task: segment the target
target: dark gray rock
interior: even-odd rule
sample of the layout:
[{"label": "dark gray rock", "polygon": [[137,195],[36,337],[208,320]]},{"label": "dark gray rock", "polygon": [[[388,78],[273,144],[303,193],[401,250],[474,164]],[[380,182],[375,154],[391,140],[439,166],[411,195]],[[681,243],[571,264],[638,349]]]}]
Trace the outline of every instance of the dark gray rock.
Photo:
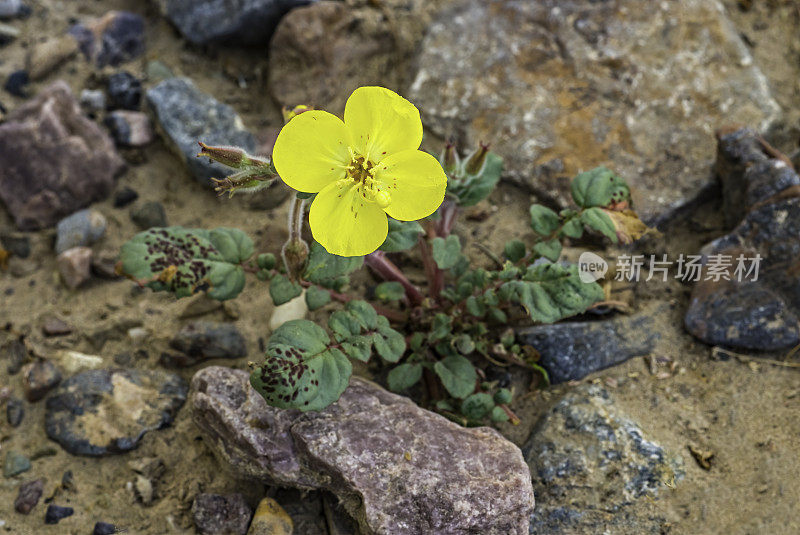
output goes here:
[{"label": "dark gray rock", "polygon": [[69,216],[59,221],[56,227],[57,237],[56,235],[55,250],[58,255],[69,249],[74,247],[90,245],[99,240],[104,235],[107,225],[107,221],[104,215],[96,210],[84,209]]},{"label": "dark gray rock", "polygon": [[7,401],[6,410],[6,415],[8,423],[11,427],[17,427],[21,424],[25,411],[24,403],[20,398],[12,397]]},{"label": "dark gray rock", "polygon": [[3,467],[3,475],[7,478],[13,477],[30,470],[32,466],[30,460],[22,454],[14,450],[9,450],[6,454]]},{"label": "dark gray rock", "polygon": [[45,524],[53,525],[59,523],[63,519],[73,515],[75,510],[71,507],[66,507],[52,504],[47,508],[45,516]]},{"label": "dark gray rock", "polygon": [[256,140],[244,127],[241,119],[231,107],[202,92],[188,78],[172,78],[162,82],[147,91],[147,101],[153,109],[157,121],[166,137],[175,147],[178,153],[182,156],[195,179],[204,184],[211,185],[211,178],[222,178],[231,174],[232,170],[205,158],[198,158],[198,142],[202,141],[210,145],[233,145],[243,148],[246,152],[254,153],[256,148]]},{"label": "dark gray rock", "polygon": [[479,533],[490,535],[526,535],[534,503],[529,471],[516,447],[491,428],[463,428],[436,414],[423,410],[406,398],[389,393],[369,381],[354,377],[340,399],[322,411],[305,413],[272,408],[251,388],[247,372],[213,366],[201,370],[193,377],[191,402],[194,419],[212,450],[239,475],[278,485],[330,491],[337,496],[365,534]]},{"label": "dark gray rock", "polygon": [[222,495],[206,493],[197,495],[192,505],[192,516],[198,532],[203,535],[246,535],[253,512],[241,494]]},{"label": "dark gray rock", "polygon": [[193,360],[190,365],[203,360],[217,358],[233,359],[246,357],[247,353],[246,340],[233,323],[218,323],[203,321],[197,321],[185,325],[170,342],[171,347],[186,354]]},{"label": "dark gray rock", "polygon": [[0,126],[0,196],[17,224],[22,230],[35,230],[53,225],[60,219],[94,202],[105,198],[112,190],[115,177],[125,166],[114,148],[112,140],[93,122],[84,117],[76,100],[65,82],[58,81],[44,89],[37,97],[14,110]]},{"label": "dark gray rock", "polygon": [[101,90],[95,90],[85,89],[81,91],[80,98],[80,104],[87,113],[93,116],[105,110],[106,108],[106,94]]},{"label": "dark gray rock", "polygon": [[487,141],[504,159],[504,177],[564,206],[570,204],[569,177],[603,163],[625,177],[630,184],[637,211],[648,222],[661,222],[712,187],[710,168],[714,155],[713,128],[732,123],[754,124],[764,129],[781,114],[763,76],[720,2],[696,0],[682,2],[563,0],[522,1],[514,0],[464,0],[439,15],[423,43],[409,97],[420,109],[426,126],[443,137],[455,136],[468,148]]},{"label": "dark gray rock", "polygon": [[73,328],[66,322],[54,315],[46,315],[42,321],[42,333],[47,337],[68,335],[73,332]]},{"label": "dark gray rock", "polygon": [[7,360],[7,371],[9,376],[14,375],[20,371],[28,354],[28,351],[23,341],[19,339],[15,339],[6,344],[2,349],[1,353]]},{"label": "dark gray rock", "polygon": [[99,456],[121,453],[136,448],[145,433],[170,425],[177,411],[184,403],[187,393],[187,385],[179,376],[161,371],[129,370],[88,370],[77,374],[64,381],[47,400],[45,419],[46,431],[49,437],[57,442],[68,452],[76,455]]},{"label": "dark gray rock", "polygon": [[27,235],[20,233],[2,232],[4,233],[0,233],[0,243],[4,249],[8,251],[14,256],[21,258],[26,258],[30,255],[31,249],[30,239]]},{"label": "dark gray rock", "polygon": [[187,40],[194,44],[205,44],[215,42],[224,42],[249,45],[254,44],[267,44],[275,27],[283,16],[292,8],[309,4],[315,0],[160,0],[160,4],[165,15],[178,29]]},{"label": "dark gray rock", "polygon": [[128,147],[142,147],[152,142],[155,136],[149,117],[144,113],[136,111],[120,110],[115,110],[108,114],[104,119],[104,123],[109,130],[118,145]]},{"label": "dark gray rock", "polygon": [[145,50],[145,23],[142,17],[133,13],[122,11],[109,11],[102,17],[74,25],[68,32],[78,41],[80,50],[86,58],[98,67],[110,66],[114,67],[134,59],[142,55]]},{"label": "dark gray rock", "polygon": [[22,372],[22,383],[26,399],[31,402],[35,402],[40,400],[46,396],[48,392],[57,386],[62,378],[60,371],[53,363],[48,360],[38,360],[23,367]]},{"label": "dark gray rock", "polygon": [[92,535],[114,535],[120,532],[122,530],[117,530],[116,526],[112,524],[104,522],[97,522],[94,526],[93,530]]},{"label": "dark gray rock", "polygon": [[126,206],[137,200],[139,196],[137,192],[128,186],[122,186],[114,195],[113,204],[115,208],[121,208]]},{"label": "dark gray rock", "polygon": [[28,96],[26,87],[30,82],[30,78],[28,72],[24,70],[18,70],[9,74],[3,87],[9,94],[21,98],[25,98]]},{"label": "dark gray rock", "polygon": [[592,373],[621,363],[633,357],[645,355],[652,352],[659,338],[659,334],[654,324],[652,311],[648,311],[631,316],[621,316],[612,320],[598,321],[566,322],[549,325],[539,325],[523,328],[517,331],[517,336],[520,343],[532,346],[541,354],[540,364],[547,370],[552,383],[560,383],[580,379]]},{"label": "dark gray rock", "polygon": [[148,201],[131,210],[131,220],[142,230],[146,230],[155,227],[167,227],[167,219],[165,210],[162,204],[156,201]]},{"label": "dark gray rock", "polygon": [[140,108],[142,96],[142,89],[141,82],[134,76],[127,72],[123,71],[109,76],[107,88],[109,100],[108,105],[110,110],[120,109],[136,111]]},{"label": "dark gray rock", "polygon": [[537,499],[537,508],[532,517],[531,535],[553,535],[567,533],[613,533],[637,535],[659,535],[665,520],[653,515],[649,501],[656,498],[663,489],[674,486],[684,475],[682,457],[670,455],[663,447],[644,438],[641,428],[617,409],[607,391],[595,385],[582,385],[568,394],[544,415],[533,431],[523,451],[530,468]]},{"label": "dark gray rock", "polygon": [[19,492],[14,504],[14,507],[17,512],[21,514],[28,514],[38,503],[43,493],[44,487],[44,482],[41,478],[36,480],[28,481],[20,485]]}]

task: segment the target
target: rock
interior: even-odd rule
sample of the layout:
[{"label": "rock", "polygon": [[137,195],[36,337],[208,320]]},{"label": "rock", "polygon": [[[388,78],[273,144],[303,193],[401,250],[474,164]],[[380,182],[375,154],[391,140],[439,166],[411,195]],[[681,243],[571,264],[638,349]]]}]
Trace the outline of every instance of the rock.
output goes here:
[{"label": "rock", "polygon": [[41,478],[36,480],[29,481],[20,485],[19,492],[14,504],[14,507],[17,512],[21,514],[28,514],[38,503],[43,493],[44,487],[44,482]]},{"label": "rock", "polygon": [[119,259],[117,252],[105,251],[100,251],[102,252],[93,254],[91,265],[91,272],[98,277],[109,280],[117,279],[121,276],[116,271],[116,265]]},{"label": "rock", "polygon": [[14,256],[21,258],[26,258],[30,255],[31,249],[30,241],[29,237],[23,234],[19,233],[2,232],[0,235],[0,245],[8,251]]},{"label": "rock", "polygon": [[47,360],[38,360],[34,362],[26,365],[22,369],[22,381],[26,399],[31,402],[35,402],[41,400],[46,394],[60,383],[62,377],[60,372],[53,363]]},{"label": "rock", "polygon": [[[781,155],[772,149],[752,130],[745,129],[720,135],[717,168],[723,187],[723,204],[727,212],[744,218],[732,232],[713,241],[702,249],[701,254],[705,267],[694,287],[684,322],[688,331],[706,343],[750,350],[775,351],[800,344],[800,273],[787,267],[795,264],[800,254],[800,238],[796,230],[800,225],[800,178]],[[715,258],[722,275],[717,277],[709,273],[710,265]],[[754,272],[749,272],[757,255],[761,257],[756,278]],[[742,271],[738,271],[740,254],[744,260]],[[736,223],[732,216],[728,222]]]},{"label": "rock", "polygon": [[147,341],[150,337],[150,333],[146,328],[136,327],[128,330],[127,335],[132,345],[137,346],[141,345]]},{"label": "rock", "polygon": [[154,488],[151,480],[140,475],[137,475],[134,481],[134,485],[133,485],[136,496],[139,502],[146,506],[152,504],[154,500]]},{"label": "rock", "polygon": [[153,82],[159,82],[166,79],[174,77],[174,74],[168,66],[159,60],[148,61],[145,70],[147,80]]},{"label": "rock", "polygon": [[230,465],[238,476],[261,480],[265,483],[307,489],[319,489],[333,492],[357,521],[362,532],[369,534],[420,533],[448,533],[527,534],[533,499],[530,476],[519,450],[491,428],[463,428],[438,415],[421,409],[408,399],[387,392],[372,383],[354,376],[340,400],[319,413],[273,409],[250,387],[248,372],[211,366],[197,372],[192,381],[191,405],[194,419],[208,444],[224,464]]},{"label": "rock", "polygon": [[207,493],[198,494],[192,505],[192,514],[198,533],[205,535],[220,535],[224,534],[237,535],[246,535],[252,514],[252,511],[241,494],[220,495]]},{"label": "rock", "polygon": [[663,222],[712,186],[710,168],[714,152],[712,128],[731,123],[755,124],[766,129],[781,112],[744,42],[719,1],[652,2],[648,0],[611,2],[547,0],[536,2],[465,0],[440,15],[423,43],[409,97],[421,110],[425,125],[441,136],[455,135],[466,148],[488,141],[504,159],[505,177],[560,205],[570,204],[569,177],[603,163],[625,177],[631,186],[637,212],[650,223]]},{"label": "rock", "polygon": [[112,190],[115,177],[125,166],[114,148],[112,140],[93,122],[83,116],[79,106],[66,83],[59,81],[47,87],[34,99],[22,105],[8,115],[6,121],[0,125],[0,198],[4,201],[16,223],[22,230],[35,230],[53,225],[61,218],[107,196]]},{"label": "rock", "polygon": [[73,247],[86,246],[91,245],[103,237],[107,226],[107,221],[104,215],[96,210],[88,209],[84,209],[73,214],[59,221],[56,227],[57,234],[55,246],[56,253],[60,254]]},{"label": "rock", "polygon": [[49,315],[44,318],[42,325],[42,331],[45,336],[60,336],[67,335],[73,332],[72,327],[67,323],[56,316]]},{"label": "rock", "polygon": [[269,326],[270,330],[274,331],[283,324],[289,321],[297,319],[304,319],[308,313],[308,306],[305,297],[305,289],[301,295],[285,303],[274,308],[270,317]]},{"label": "rock", "polygon": [[129,330],[141,326],[143,321],[138,317],[117,317],[110,320],[104,324],[89,332],[85,333],[86,338],[90,341],[96,351],[100,351],[108,340],[121,340],[126,338]]},{"label": "rock", "polygon": [[9,376],[14,375],[20,371],[24,363],[28,353],[28,351],[24,343],[21,339],[15,339],[3,346],[2,353],[8,360],[7,371]]},{"label": "rock", "polygon": [[61,350],[56,353],[55,358],[58,362],[61,368],[69,375],[82,371],[101,368],[106,363],[102,357],[95,355],[89,355],[71,350]]},{"label": "rock", "polygon": [[22,259],[13,257],[8,260],[8,269],[12,276],[19,278],[25,277],[37,271],[41,267],[39,262],[34,259]]},{"label": "rock", "polygon": [[621,316],[612,320],[569,322],[525,327],[517,331],[517,338],[520,343],[534,347],[541,355],[540,363],[548,372],[550,380],[554,384],[580,379],[592,373],[621,363],[633,357],[646,355],[652,352],[660,336],[653,320],[654,315],[652,309],[632,316]]},{"label": "rock", "polygon": [[20,34],[20,30],[13,26],[8,24],[0,23],[0,46],[3,46],[11,42],[17,38]]},{"label": "rock", "polygon": [[3,475],[7,478],[13,477],[30,470],[32,466],[30,460],[20,453],[10,449],[6,454],[3,469]]},{"label": "rock", "polygon": [[75,455],[100,456],[121,453],[136,448],[146,432],[170,425],[177,411],[186,399],[187,385],[179,376],[161,371],[115,369],[100,369],[81,372],[64,381],[47,400],[45,422],[47,435],[58,443],[67,451]]},{"label": "rock", "polygon": [[260,502],[252,519],[247,535],[292,535],[294,527],[291,517],[286,512],[275,500],[269,497],[265,497]]},{"label": "rock", "polygon": [[146,97],[165,136],[175,147],[177,152],[182,156],[195,179],[204,184],[211,185],[211,178],[222,178],[231,174],[232,170],[205,158],[198,158],[198,141],[213,145],[232,145],[240,147],[249,153],[254,153],[256,146],[255,138],[245,130],[242,120],[231,107],[202,92],[188,78],[171,78],[160,83],[147,91]]},{"label": "rock", "polygon": [[27,98],[26,86],[30,83],[30,78],[28,72],[24,70],[18,70],[10,73],[3,87],[9,93],[14,96],[21,98]]},{"label": "rock", "polygon": [[109,11],[103,17],[74,25],[69,32],[78,42],[81,51],[86,58],[98,67],[110,66],[114,67],[141,56],[145,50],[144,19],[136,14],[123,11]]},{"label": "rock", "polygon": [[63,519],[73,515],[74,513],[74,509],[70,507],[64,507],[51,504],[47,508],[45,516],[45,523],[50,525],[57,524]]},{"label": "rock", "polygon": [[104,522],[97,522],[94,527],[92,535],[114,535],[120,531],[112,524]]},{"label": "rock", "polygon": [[95,90],[85,89],[81,91],[80,98],[80,104],[87,113],[92,114],[100,113],[106,109],[106,98],[105,93],[101,90]]},{"label": "rock", "polygon": [[108,114],[104,120],[104,124],[108,127],[113,137],[118,145],[130,147],[142,147],[152,142],[154,138],[154,133],[148,116],[141,112],[121,110],[117,110]]},{"label": "rock", "polygon": [[21,423],[24,416],[25,409],[24,408],[24,402],[20,399],[12,396],[8,401],[6,407],[6,415],[8,423],[12,427],[18,427]]},{"label": "rock", "polygon": [[164,14],[189,42],[196,45],[223,42],[248,45],[267,44],[275,27],[281,19],[290,9],[308,4],[314,0],[160,0],[159,3]]},{"label": "rock", "polygon": [[202,321],[197,321],[185,325],[170,342],[171,347],[191,357],[191,361],[186,365],[192,365],[203,360],[216,358],[235,359],[247,356],[246,341],[244,337],[233,324]]},{"label": "rock", "polygon": [[154,201],[150,201],[144,203],[131,211],[131,220],[142,230],[146,230],[155,227],[165,227],[168,225],[165,211],[161,203]]},{"label": "rock", "polygon": [[659,445],[645,439],[644,434],[637,424],[619,412],[607,391],[595,385],[581,385],[568,394],[544,415],[533,431],[523,450],[530,468],[537,499],[537,508],[532,518],[531,532],[540,535],[567,533],[659,533],[664,519],[652,518],[652,501],[662,489],[673,487],[684,475],[683,460],[678,456],[672,456]]},{"label": "rock", "polygon": [[139,110],[142,96],[142,88],[141,83],[138,79],[128,72],[123,71],[111,75],[108,80],[109,110],[121,109],[126,110]]},{"label": "rock", "polygon": [[8,19],[13,18],[19,16],[23,9],[23,5],[21,0],[0,0],[0,19]]},{"label": "rock", "polygon": [[113,202],[114,208],[121,208],[126,206],[137,200],[139,196],[137,192],[131,188],[127,186],[122,186],[114,195]]},{"label": "rock", "polygon": [[75,55],[78,51],[78,44],[74,37],[70,35],[52,37],[40,43],[35,44],[30,50],[26,63],[28,72],[31,79],[35,81],[43,79],[66,61]]},{"label": "rock", "polygon": [[92,255],[92,250],[87,247],[73,247],[58,255],[57,260],[58,267],[62,280],[68,288],[75,289],[90,279],[90,274]]}]

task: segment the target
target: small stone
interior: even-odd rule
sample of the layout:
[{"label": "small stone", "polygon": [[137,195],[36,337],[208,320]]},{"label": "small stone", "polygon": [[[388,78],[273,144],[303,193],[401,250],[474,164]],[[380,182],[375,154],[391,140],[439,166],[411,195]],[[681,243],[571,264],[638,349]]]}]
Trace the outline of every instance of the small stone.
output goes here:
[{"label": "small stone", "polygon": [[93,253],[91,249],[87,247],[73,247],[58,255],[57,262],[61,277],[66,286],[72,289],[76,288],[90,279],[91,262]]},{"label": "small stone", "polygon": [[30,460],[20,453],[13,450],[9,450],[6,455],[3,469],[3,473],[6,478],[10,478],[30,470],[32,466]]},{"label": "small stone", "polygon": [[148,478],[144,477],[141,475],[137,475],[134,482],[134,489],[137,499],[144,505],[152,505],[155,496],[153,482]]},{"label": "small stone", "polygon": [[73,332],[72,328],[68,323],[55,316],[49,315],[43,320],[42,327],[42,331],[45,336],[60,336],[67,335]]},{"label": "small stone", "polygon": [[69,32],[78,42],[81,51],[88,60],[92,62],[98,67],[110,66],[114,67],[141,56],[145,50],[145,23],[142,17],[134,13],[122,11],[110,11],[101,17],[74,25]]},{"label": "small stone", "polygon": [[287,513],[273,498],[265,497],[260,502],[252,519],[247,535],[292,535],[294,527],[291,517]]},{"label": "small stone", "polygon": [[104,123],[108,128],[118,145],[130,147],[142,147],[152,142],[154,138],[154,133],[148,116],[142,112],[122,110],[117,110],[108,114],[104,120]]},{"label": "small stone", "polygon": [[70,35],[58,37],[53,37],[43,42],[35,44],[31,49],[27,58],[27,69],[31,80],[37,81],[42,79],[52,72],[62,64],[77,53],[78,49],[78,42]]},{"label": "small stone", "polygon": [[23,9],[23,5],[22,0],[0,0],[0,19],[8,19],[13,18],[19,16]]},{"label": "small stone", "polygon": [[80,104],[87,113],[94,114],[100,113],[106,109],[106,98],[105,93],[101,90],[97,90],[83,89],[80,95]]},{"label": "small stone", "polygon": [[69,249],[75,247],[91,245],[100,239],[104,235],[107,225],[107,221],[104,215],[97,210],[89,209],[84,209],[73,214],[59,221],[56,227],[57,235],[55,245],[56,254],[60,254]]},{"label": "small stone", "polygon": [[138,327],[128,330],[127,335],[132,345],[138,346],[143,344],[149,337],[150,333],[147,329]]},{"label": "small stone", "polygon": [[112,524],[104,522],[97,522],[94,527],[92,535],[114,535],[120,531]]},{"label": "small stone", "polygon": [[71,350],[62,350],[56,353],[55,358],[66,374],[71,375],[84,370],[97,369],[103,367],[105,362],[102,357],[95,355],[90,355]]},{"label": "small stone", "polygon": [[20,371],[24,363],[28,353],[26,346],[20,339],[16,339],[3,346],[1,354],[8,359],[7,371],[9,375],[14,375]]},{"label": "small stone", "polygon": [[114,208],[121,208],[126,206],[137,200],[139,196],[137,192],[131,188],[127,186],[123,186],[114,194],[113,203]]},{"label": "small stone", "polygon": [[47,507],[45,518],[45,524],[58,524],[60,520],[61,520],[74,514],[74,509],[70,507],[63,507],[52,504]]},{"label": "small stone", "polygon": [[138,79],[128,72],[123,71],[109,76],[107,89],[109,97],[109,101],[108,105],[110,110],[122,109],[125,110],[139,110],[142,96],[142,88],[141,83]]},{"label": "small stone", "polygon": [[26,258],[30,255],[31,249],[30,239],[27,235],[19,233],[14,233],[4,232],[0,234],[0,244],[15,257],[22,258]]},{"label": "small stone", "polygon": [[66,451],[75,455],[100,456],[122,453],[136,448],[144,435],[149,431],[164,428],[171,424],[177,411],[186,399],[187,385],[179,376],[161,371],[121,369],[99,369],[80,372],[67,379],[48,397],[45,415],[45,428],[48,436],[60,444]]},{"label": "small stone", "polygon": [[144,203],[131,211],[131,219],[141,230],[145,230],[156,227],[167,227],[167,221],[166,214],[162,204],[155,201],[150,201]]},{"label": "small stone", "polygon": [[198,158],[198,139],[210,145],[233,145],[241,148],[250,153],[255,153],[256,143],[254,136],[245,129],[242,120],[231,107],[202,92],[187,78],[171,78],[160,83],[147,91],[146,97],[163,132],[183,158],[195,180],[209,186],[213,185],[211,178],[224,178],[234,171],[216,162],[210,162],[208,158]]},{"label": "small stone", "polygon": [[14,507],[17,512],[21,514],[28,514],[38,503],[43,493],[44,487],[44,482],[41,478],[23,483],[20,487],[18,495],[15,501]]},{"label": "small stone", "polygon": [[273,332],[280,326],[289,321],[299,319],[304,319],[308,313],[308,308],[305,296],[305,289],[301,295],[285,303],[274,308],[271,315],[269,323],[269,327]]},{"label": "small stone", "polygon": [[30,83],[30,78],[28,72],[24,70],[18,70],[11,73],[6,80],[4,87],[5,90],[12,95],[22,98],[27,98],[26,86]]},{"label": "small stone", "polygon": [[193,503],[191,511],[198,533],[205,535],[229,534],[234,535],[246,535],[252,515],[252,511],[241,494],[221,495],[205,493],[197,495]]},{"label": "small stone", "polygon": [[3,46],[9,43],[18,37],[21,31],[17,28],[8,24],[0,23],[0,46]]},{"label": "small stone", "polygon": [[192,364],[208,359],[217,358],[233,359],[242,358],[247,355],[246,341],[235,325],[227,323],[217,323],[202,321],[196,321],[183,327],[170,342],[171,347],[191,357]]},{"label": "small stone", "polygon": [[148,81],[153,82],[159,82],[166,79],[175,77],[169,66],[158,60],[153,60],[148,62],[145,69],[145,73]]},{"label": "small stone", "polygon": [[47,360],[38,360],[34,362],[26,365],[22,368],[22,375],[23,387],[26,399],[31,402],[35,402],[41,400],[48,392],[59,384],[62,378],[61,374],[54,364]]},{"label": "small stone", "polygon": [[24,402],[20,399],[12,396],[8,401],[6,407],[6,415],[8,423],[12,427],[18,427],[21,423],[24,417]]}]

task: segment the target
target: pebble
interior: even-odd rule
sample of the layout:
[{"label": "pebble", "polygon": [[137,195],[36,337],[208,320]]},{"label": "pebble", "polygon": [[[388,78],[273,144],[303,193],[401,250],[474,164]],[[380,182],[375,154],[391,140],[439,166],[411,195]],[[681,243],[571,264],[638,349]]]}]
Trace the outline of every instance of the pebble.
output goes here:
[{"label": "pebble", "polygon": [[154,138],[154,132],[149,117],[144,113],[136,111],[118,110],[112,112],[104,118],[104,123],[119,146],[142,147],[152,142]]},{"label": "pebble", "polygon": [[27,68],[30,78],[35,81],[43,79],[66,61],[77,53],[78,49],[78,44],[72,36],[68,35],[50,38],[43,42],[35,44],[31,49],[27,58]]},{"label": "pebble", "polygon": [[137,327],[128,330],[127,335],[132,345],[137,346],[141,345],[147,340],[150,335],[149,331],[146,329],[141,327]]},{"label": "pebble", "polygon": [[21,423],[24,417],[25,408],[24,407],[24,402],[20,399],[12,396],[8,401],[6,407],[6,415],[8,423],[12,427],[18,427]]},{"label": "pebble", "polygon": [[24,363],[28,353],[26,346],[21,340],[15,339],[4,346],[2,352],[8,361],[7,371],[9,375],[14,375],[20,371]]},{"label": "pebble", "polygon": [[6,80],[4,87],[5,90],[12,95],[22,98],[28,97],[25,88],[29,84],[30,80],[29,74],[24,70],[18,70],[11,73]]},{"label": "pebble", "polygon": [[142,230],[146,230],[155,227],[167,227],[167,221],[166,214],[162,204],[155,201],[150,201],[144,203],[138,207],[131,210],[131,220]]},{"label": "pebble", "polygon": [[153,82],[158,82],[175,76],[168,66],[159,60],[152,60],[147,63],[145,71],[147,80]]},{"label": "pebble", "polygon": [[21,514],[28,514],[38,503],[43,493],[44,486],[44,482],[41,478],[36,480],[28,481],[20,485],[19,492],[14,504],[14,507],[17,512]]},{"label": "pebble", "polygon": [[31,249],[30,239],[27,235],[20,233],[11,233],[5,232],[0,235],[0,244],[14,256],[21,258],[26,258],[30,255]]},{"label": "pebble", "polygon": [[137,200],[139,196],[137,192],[131,188],[127,186],[123,186],[114,194],[113,203],[114,208],[121,208],[126,206]]},{"label": "pebble", "polygon": [[107,221],[104,215],[97,210],[89,209],[84,209],[62,219],[56,226],[57,235],[55,245],[56,254],[60,254],[69,249],[75,247],[91,245],[100,239],[104,235],[107,225]]},{"label": "pebble", "polygon": [[9,450],[6,455],[3,468],[3,473],[6,478],[10,478],[30,470],[32,466],[30,460],[25,456],[14,450]]},{"label": "pebble", "polygon": [[35,402],[41,400],[48,392],[59,384],[62,378],[61,374],[54,364],[47,360],[38,360],[34,362],[26,365],[22,368],[22,381],[26,399],[31,402]]},{"label": "pebble", "polygon": [[195,362],[207,359],[218,358],[231,359],[244,358],[247,354],[246,339],[233,324],[202,321],[197,321],[185,325],[170,342],[171,347],[193,358]]},{"label": "pebble", "polygon": [[90,355],[71,350],[63,350],[56,353],[55,357],[58,361],[61,368],[69,375],[82,371],[101,368],[104,364],[104,359],[96,355]]},{"label": "pebble", "polygon": [[191,511],[198,533],[205,535],[214,535],[224,533],[234,535],[246,535],[252,515],[252,511],[241,494],[218,495],[218,494],[203,493],[197,495],[192,505]]},{"label": "pebble", "polygon": [[71,248],[58,255],[57,262],[60,274],[63,281],[68,288],[75,289],[90,279],[91,262],[93,253],[90,248],[81,246]]},{"label": "pebble", "polygon": [[252,522],[246,535],[292,535],[294,527],[292,519],[284,509],[273,499],[269,497],[265,497],[260,502],[253,517]]},{"label": "pebble", "polygon": [[130,110],[139,110],[142,96],[142,89],[141,82],[134,76],[126,71],[122,71],[111,75],[108,80],[107,92],[109,96],[108,109],[113,110],[119,109]]},{"label": "pebble", "polygon": [[110,11],[101,17],[74,25],[68,32],[79,42],[79,48],[86,58],[98,67],[110,66],[114,67],[141,56],[145,50],[145,23],[142,17],[134,13],[123,11]]},{"label": "pebble", "polygon": [[101,90],[97,90],[83,89],[80,95],[80,103],[84,110],[91,114],[100,113],[106,109],[106,98],[105,93]]},{"label": "pebble", "polygon": [[283,324],[291,320],[304,319],[308,313],[308,308],[305,297],[305,289],[299,296],[285,303],[274,308],[269,323],[269,328],[274,331]]},{"label": "pebble", "polygon": [[45,336],[58,336],[67,335],[73,332],[72,327],[67,323],[56,316],[48,315],[44,320],[42,324],[42,331]]},{"label": "pebble", "polygon": [[94,527],[92,535],[113,535],[119,532],[116,527],[112,524],[104,522],[97,522]]},{"label": "pebble", "polygon": [[8,19],[13,18],[19,16],[22,12],[24,7],[21,0],[0,0],[0,19]]},{"label": "pebble", "polygon": [[58,524],[60,520],[68,517],[74,515],[74,509],[70,507],[64,507],[56,505],[50,504],[47,509],[45,516],[45,524]]},{"label": "pebble", "polygon": [[0,46],[2,46],[9,43],[18,37],[21,31],[17,28],[8,24],[0,23]]}]

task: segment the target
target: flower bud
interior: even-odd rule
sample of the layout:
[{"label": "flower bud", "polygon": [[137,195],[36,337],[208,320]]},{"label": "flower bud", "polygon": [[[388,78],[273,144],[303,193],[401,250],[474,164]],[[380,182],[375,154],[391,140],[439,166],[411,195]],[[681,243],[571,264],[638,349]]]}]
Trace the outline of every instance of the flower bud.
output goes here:
[{"label": "flower bud", "polygon": [[458,154],[453,143],[449,142],[444,147],[440,160],[440,163],[447,174],[451,175],[456,171],[460,161]]},{"label": "flower bud", "polygon": [[475,175],[480,174],[486,161],[489,150],[489,144],[480,143],[480,145],[478,149],[470,155],[465,167],[465,171],[469,174]]},{"label": "flower bud", "polygon": [[255,157],[248,154],[243,150],[237,147],[229,146],[209,146],[202,142],[198,142],[201,147],[201,151],[197,157],[206,157],[229,167],[237,169],[246,169],[264,167],[270,165],[270,161],[266,159]]}]

